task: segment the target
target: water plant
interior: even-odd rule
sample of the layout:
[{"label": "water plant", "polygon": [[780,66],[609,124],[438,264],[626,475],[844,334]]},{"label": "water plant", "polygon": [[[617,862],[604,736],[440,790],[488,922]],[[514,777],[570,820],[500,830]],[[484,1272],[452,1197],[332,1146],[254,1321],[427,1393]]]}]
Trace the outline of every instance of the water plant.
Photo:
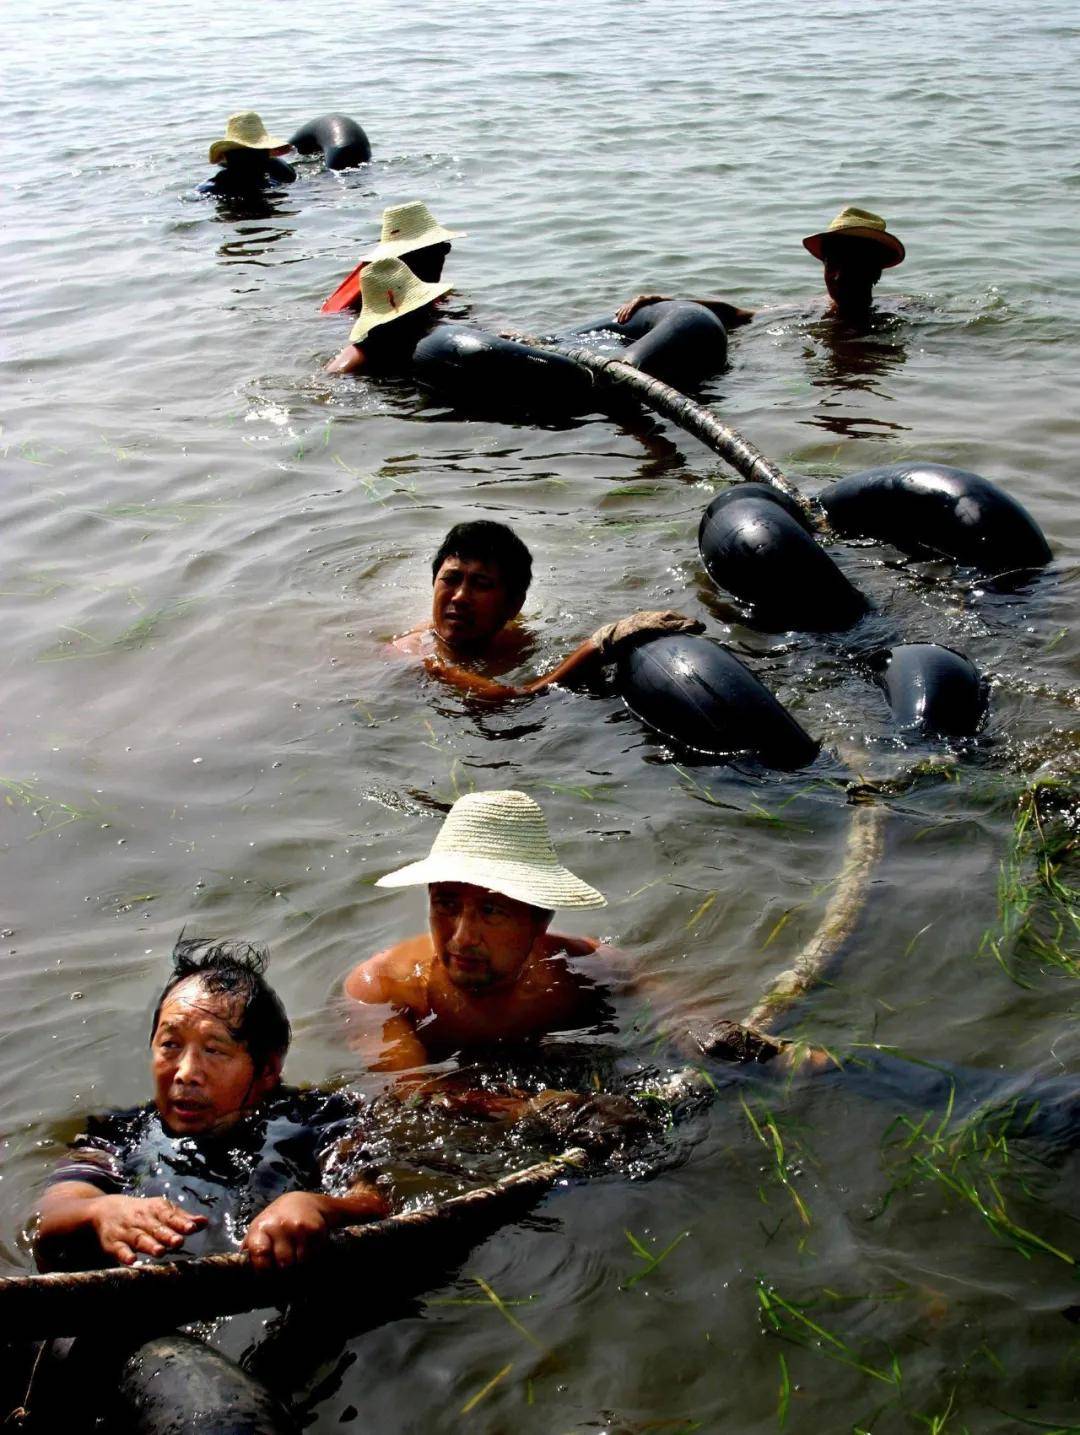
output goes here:
[{"label": "water plant", "polygon": [[650,1251],[644,1243],[627,1228],[625,1234],[635,1255],[644,1262],[643,1266],[620,1284],[620,1290],[628,1290],[652,1273],[690,1234],[689,1230],[682,1231],[659,1252]]},{"label": "water plant", "polygon": [[[808,1207],[792,1181],[797,1169],[790,1157],[781,1132],[777,1114],[762,1100],[750,1102],[740,1092],[739,1099],[740,1105],[754,1135],[769,1153],[771,1174],[790,1198],[801,1223],[807,1230],[812,1225],[812,1219]],[[759,1187],[759,1196],[763,1204],[768,1204],[768,1198],[763,1189]],[[801,1158],[805,1154],[796,1146]]]},{"label": "water plant", "polygon": [[917,1120],[904,1114],[895,1118],[884,1135],[885,1162],[891,1169],[891,1184],[876,1215],[880,1217],[896,1194],[922,1183],[932,1184],[977,1213],[991,1232],[1023,1257],[1049,1256],[1075,1268],[1078,1258],[1018,1222],[1009,1203],[1018,1195],[1031,1199],[1039,1198],[1033,1182],[1046,1165],[1035,1154],[1014,1145],[1035,1111],[1017,1099],[1006,1106],[953,1123],[955,1091],[953,1087],[944,1113],[935,1123],[930,1112]]},{"label": "water plant", "polygon": [[1072,781],[1045,777],[1033,781],[1019,793],[1008,850],[1000,868],[997,894],[999,922],[980,939],[979,954],[989,953],[1016,984],[1028,988],[1033,968],[1050,969],[1070,977],[1080,977],[1080,891],[1071,878],[1080,855],[1077,825],[1080,814],[1080,798]]}]

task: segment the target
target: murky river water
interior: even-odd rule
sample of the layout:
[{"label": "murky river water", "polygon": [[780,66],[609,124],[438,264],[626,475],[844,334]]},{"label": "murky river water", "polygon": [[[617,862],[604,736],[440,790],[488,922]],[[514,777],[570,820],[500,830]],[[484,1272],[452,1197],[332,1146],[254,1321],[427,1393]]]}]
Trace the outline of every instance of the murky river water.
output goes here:
[{"label": "murky river water", "polygon": [[[640,290],[716,293],[773,311],[739,333],[708,401],[812,493],[829,477],[915,455],[969,467],[1006,486],[1048,532],[1056,562],[1019,595],[988,594],[869,546],[842,548],[839,561],[877,603],[879,629],[962,647],[993,680],[989,728],[948,779],[925,779],[890,802],[885,855],[839,977],[800,1012],[799,1032],[838,1047],[875,1040],[922,1059],[1049,1073],[1079,1069],[1075,972],[1002,945],[1003,969],[982,938],[1002,934],[997,889],[1023,787],[1037,771],[1069,772],[1077,744],[1076,481],[1080,269],[1076,255],[1078,35],[1071,5],[942,5],[629,3],[309,6],[9,3],[5,10],[3,291],[3,853],[0,1237],[9,1268],[29,1263],[17,1232],[71,1115],[144,1096],[143,1027],[179,928],[265,940],[298,1033],[289,1074],[306,1081],[350,1073],[334,999],[349,965],[422,921],[416,895],[374,892],[374,877],[427,848],[441,804],[472,787],[523,787],[542,801],[567,862],[611,897],[598,928],[649,978],[649,995],[626,1002],[616,1043],[626,1058],[647,1053],[658,1022],[744,1012],[817,927],[850,823],[834,744],[861,745],[868,774],[888,778],[913,760],[838,641],[760,635],[725,620],[695,555],[699,511],[728,480],[714,456],[665,424],[632,434],[602,417],[549,428],[460,420],[406,385],[329,381],[318,371],[345,329],[316,312],[391,202],[424,197],[442,221],[467,230],[448,271],[481,320],[551,330]],[[890,1124],[903,1111],[834,1086],[750,1097],[723,1096],[672,1138],[679,1160],[647,1181],[616,1175],[568,1189],[477,1251],[458,1277],[363,1337],[310,1403],[314,1430],[717,1431],[1077,1428],[1075,1167],[1071,1160],[1003,1176],[1007,1217],[1056,1248],[1019,1254],[1007,1223],[984,1220],[962,1192],[1001,1156],[934,1145]],[[537,575],[527,609],[541,666],[632,607],[680,606],[740,648],[827,749],[816,767],[796,775],[676,766],[615,699],[558,692],[496,711],[471,706],[382,656],[383,641],[425,613],[430,555],[450,523],[479,515],[511,521],[534,549]],[[338,177],[311,168],[262,215],[232,219],[190,193],[227,113],[250,104],[282,132],[335,107],[361,119],[375,148],[372,165]],[[863,346],[837,346],[815,316],[821,270],[798,242],[848,202],[884,212],[909,254],[880,286],[884,323]],[[501,1316],[475,1277],[506,1299],[536,1345]],[[636,1244],[656,1254],[679,1241],[646,1278]]]}]

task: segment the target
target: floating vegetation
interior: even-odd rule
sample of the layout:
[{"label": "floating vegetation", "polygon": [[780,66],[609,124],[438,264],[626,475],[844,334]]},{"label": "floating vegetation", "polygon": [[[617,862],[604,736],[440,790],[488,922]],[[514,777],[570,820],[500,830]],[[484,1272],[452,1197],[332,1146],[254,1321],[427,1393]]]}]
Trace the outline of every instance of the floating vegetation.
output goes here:
[{"label": "floating vegetation", "polygon": [[[757,1290],[760,1309],[767,1328],[787,1341],[854,1369],[900,1392],[903,1373],[898,1359],[892,1352],[887,1365],[876,1365],[842,1338],[826,1328],[807,1313],[815,1307],[816,1301],[800,1303],[787,1299],[762,1278],[757,1278]],[[786,1416],[783,1387],[781,1393],[782,1407]]]},{"label": "floating vegetation", "polygon": [[658,1252],[650,1251],[640,1239],[628,1229],[624,1232],[635,1255],[646,1264],[619,1285],[621,1290],[628,1290],[653,1272],[690,1234],[689,1230],[682,1231],[662,1250]]},{"label": "floating vegetation", "polygon": [[508,1363],[463,1405],[460,1414],[465,1415],[472,1411],[513,1369],[513,1363]]},{"label": "floating vegetation", "polygon": [[1025,1258],[1048,1256],[1075,1267],[1078,1259],[1019,1223],[1010,1210],[1011,1188],[1026,1199],[1039,1199],[1032,1183],[1046,1165],[1030,1152],[1018,1151],[1012,1143],[1034,1114],[1034,1105],[1015,1100],[1006,1106],[953,1124],[954,1088],[943,1116],[933,1125],[930,1112],[917,1121],[905,1115],[897,1116],[886,1132],[883,1145],[886,1164],[893,1178],[877,1215],[881,1215],[896,1194],[922,1183],[933,1185],[976,1211],[995,1236]]},{"label": "floating vegetation", "polygon": [[157,637],[164,625],[180,617],[202,600],[198,599],[184,599],[144,614],[118,633],[108,637],[102,637],[83,629],[65,626],[61,631],[72,635],[39,654],[38,662],[51,662],[103,657],[122,651],[133,651],[146,646]]},{"label": "floating vegetation", "polygon": [[385,507],[389,498],[398,494],[410,499],[415,503],[422,502],[416,483],[402,484],[396,478],[389,476],[374,478],[366,475],[346,462],[336,451],[332,456],[334,462],[348,473],[374,502]]},{"label": "floating vegetation", "polygon": [[35,784],[15,779],[0,777],[0,790],[3,794],[4,804],[10,808],[28,808],[41,825],[40,830],[32,834],[29,840],[58,830],[81,820],[100,819],[107,811],[95,800],[89,808],[80,808],[43,792]]},{"label": "floating vegetation", "polygon": [[1019,795],[1009,848],[1000,870],[998,884],[998,925],[982,935],[978,954],[990,953],[1014,983],[1024,987],[1032,985],[1028,975],[1034,968],[1051,969],[1071,977],[1080,977],[1080,888],[1073,883],[1080,855],[1078,840],[1080,803],[1074,782],[1044,777],[1029,784]]},{"label": "floating vegetation", "polygon": [[[802,1169],[791,1161],[774,1112],[761,1100],[751,1103],[740,1093],[739,1099],[742,1110],[756,1138],[768,1150],[771,1160],[771,1173],[788,1194],[803,1226],[808,1229],[813,1224],[808,1207],[793,1183],[793,1178]],[[768,1197],[763,1188],[759,1187],[759,1196],[763,1204],[769,1205]],[[805,1159],[802,1149],[796,1144],[793,1148]],[[799,1245],[801,1251],[805,1238],[805,1234]]]}]

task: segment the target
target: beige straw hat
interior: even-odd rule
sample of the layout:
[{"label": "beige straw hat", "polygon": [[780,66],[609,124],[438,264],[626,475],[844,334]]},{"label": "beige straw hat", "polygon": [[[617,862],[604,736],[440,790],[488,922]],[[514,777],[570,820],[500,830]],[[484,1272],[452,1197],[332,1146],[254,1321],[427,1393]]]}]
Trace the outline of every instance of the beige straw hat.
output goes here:
[{"label": "beige straw hat", "polygon": [[419,279],[400,258],[384,258],[365,265],[360,275],[360,293],[362,300],[362,312],[350,332],[349,341],[358,345],[375,328],[423,307],[451,290],[450,283],[428,283]]},{"label": "beige straw hat", "polygon": [[841,235],[869,240],[877,244],[888,253],[881,257],[882,268],[894,267],[905,259],[905,247],[899,239],[887,231],[885,219],[873,213],[848,205],[831,222],[827,230],[804,238],[802,244],[817,259],[824,261],[822,246],[824,240],[830,237]]},{"label": "beige straw hat", "polygon": [[384,209],[379,244],[360,258],[370,261],[385,258],[397,258],[416,250],[467,236],[464,232],[452,231],[445,228],[436,221],[425,204],[421,202],[411,202]]},{"label": "beige straw hat", "polygon": [[606,905],[606,898],[559,863],[541,808],[528,795],[515,791],[491,791],[467,794],[452,805],[427,857],[383,876],[375,885],[383,887],[398,887],[440,882],[457,882],[482,887],[536,907],[552,909],[594,908]]},{"label": "beige straw hat", "polygon": [[269,135],[261,118],[255,111],[233,113],[228,119],[224,138],[214,141],[209,147],[209,161],[214,164],[219,163],[223,155],[230,151],[240,148],[259,150],[272,150],[289,146],[287,140]]}]

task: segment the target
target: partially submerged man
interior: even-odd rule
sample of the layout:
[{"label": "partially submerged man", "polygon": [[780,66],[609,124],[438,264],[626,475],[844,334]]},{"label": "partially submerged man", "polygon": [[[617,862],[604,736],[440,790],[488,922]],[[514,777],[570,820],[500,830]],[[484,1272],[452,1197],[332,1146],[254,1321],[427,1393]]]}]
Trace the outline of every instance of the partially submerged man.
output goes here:
[{"label": "partially submerged man", "polygon": [[260,116],[251,110],[229,115],[224,136],[209,146],[209,162],[220,167],[217,173],[198,187],[198,192],[222,196],[246,195],[293,182],[296,177],[295,170],[277,157],[293,148],[287,141],[269,134]]},{"label": "partially submerged man", "polygon": [[379,878],[379,887],[427,886],[429,930],[406,939],[358,964],[346,977],[345,993],[381,1025],[367,1052],[373,1070],[402,1072],[462,1049],[523,1040],[589,1023],[596,1008],[597,984],[575,965],[575,959],[595,955],[600,945],[594,938],[561,936],[548,930],[555,911],[600,908],[607,899],[560,863],[540,808],[529,796],[510,790],[467,794],[452,805],[427,857]]},{"label": "partially submerged man", "polygon": [[[830,301],[827,314],[847,324],[860,325],[867,321],[873,306],[873,290],[884,269],[898,266],[906,257],[902,242],[887,230],[886,221],[872,212],[853,206],[847,206],[839,212],[826,229],[803,239],[803,246],[823,264],[825,287]],[[735,308],[722,299],[706,297],[694,300],[717,315],[728,329],[749,322],[757,311]],[[623,324],[641,307],[671,297],[654,294],[639,294],[620,308],[615,316]]]},{"label": "partially submerged man", "polygon": [[350,332],[348,344],[323,367],[325,372],[337,375],[351,374],[362,370],[379,374],[399,374],[408,372],[414,350],[422,337],[439,321],[435,303],[451,291],[451,284],[424,282],[401,259],[389,257],[364,265],[359,277],[360,313]]},{"label": "partially submerged man", "polygon": [[284,1267],[304,1258],[338,1227],[386,1215],[387,1199],[369,1178],[344,1179],[340,1195],[322,1191],[328,1165],[351,1134],[357,1111],[345,1098],[283,1087],[280,1076],[290,1040],[290,1027],[280,1000],[264,980],[265,953],[246,945],[180,938],[173,953],[173,971],[162,992],[151,1023],[150,1052],[155,1099],[149,1105],[92,1121],[53,1174],[37,1209],[36,1252],[42,1267],[133,1264],[138,1258],[241,1248],[258,1268]]},{"label": "partially submerged man", "polygon": [[539,693],[556,684],[585,678],[635,644],[670,633],[703,631],[703,623],[667,610],[639,611],[600,628],[548,673],[519,685],[501,682],[464,664],[482,663],[488,673],[503,674],[521,662],[530,639],[517,620],[532,580],[532,557],[526,545],[508,526],[487,519],[457,525],[448,532],[432,561],[433,600],[430,619],[393,641],[396,651],[421,658],[428,672],[466,691],[485,697],[506,698]]},{"label": "partially submerged man", "polygon": [[404,260],[416,277],[426,283],[437,284],[441,279],[445,261],[451,251],[453,240],[468,237],[464,232],[447,229],[436,220],[426,205],[418,200],[386,208],[383,212],[379,243],[362,255],[358,264],[323,304],[320,312],[331,313],[347,311],[358,312],[362,305],[360,278],[364,267],[380,259],[393,258]]}]

